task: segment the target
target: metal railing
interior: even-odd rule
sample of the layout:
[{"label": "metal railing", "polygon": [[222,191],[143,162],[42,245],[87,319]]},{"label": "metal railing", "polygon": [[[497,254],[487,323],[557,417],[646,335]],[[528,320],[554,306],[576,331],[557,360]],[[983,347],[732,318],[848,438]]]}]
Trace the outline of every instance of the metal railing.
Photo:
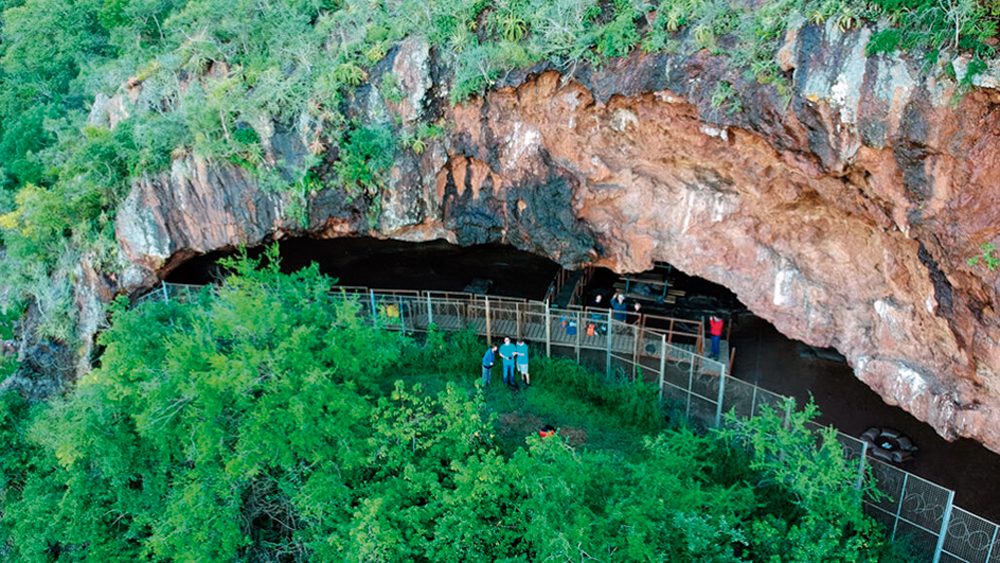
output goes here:
[{"label": "metal railing", "polygon": [[[765,404],[778,409],[785,397],[728,375],[728,364],[704,357],[700,340],[687,344],[675,342],[676,331],[617,321],[610,310],[556,309],[543,302],[468,294],[424,291],[381,291],[351,287],[343,295],[359,300],[362,315],[386,329],[425,332],[433,323],[438,329],[451,331],[471,328],[488,339],[504,336],[517,337],[544,347],[546,356],[567,357],[610,376],[638,378],[658,384],[660,401],[670,401],[681,406],[691,424],[701,428],[718,427],[727,411],[742,417],[756,416]],[[857,464],[859,487],[870,469],[875,487],[886,495],[879,500],[864,499],[865,512],[886,527],[892,540],[905,535],[919,554],[919,561],[931,562],[1000,563],[999,525],[953,505],[954,492],[889,464],[868,457],[868,443],[839,432],[837,436],[848,460]],[[189,298],[201,292],[204,287],[164,283],[137,300],[135,304]]]}]

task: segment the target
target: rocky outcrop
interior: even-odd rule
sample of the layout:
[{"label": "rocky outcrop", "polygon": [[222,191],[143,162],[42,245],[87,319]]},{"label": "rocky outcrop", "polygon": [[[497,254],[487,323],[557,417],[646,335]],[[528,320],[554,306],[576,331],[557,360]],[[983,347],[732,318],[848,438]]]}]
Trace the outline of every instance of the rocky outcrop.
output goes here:
[{"label": "rocky outcrop", "polygon": [[[966,262],[998,234],[1000,115],[993,109],[998,93],[983,87],[956,98],[956,82],[902,59],[865,56],[868,33],[805,27],[791,34],[779,60],[791,81],[790,99],[771,86],[746,83],[742,71],[703,51],[687,55],[635,56],[564,76],[543,66],[512,74],[486,96],[453,108],[442,102],[447,93],[440,62],[419,41],[405,43],[381,69],[398,75],[404,95],[399,103],[386,103],[374,87],[358,90],[359,115],[400,115],[403,128],[418,118],[441,118],[450,126],[447,138],[430,142],[422,154],[403,150],[377,203],[327,190],[310,195],[306,222],[292,221],[288,197],[264,192],[241,170],[187,158],[176,162],[170,175],[138,180],[117,222],[123,251],[146,283],[188,255],[296,232],[322,236],[372,235],[413,240],[444,238],[462,244],[501,242],[548,256],[568,266],[592,263],[623,271],[643,271],[659,260],[731,288],[749,308],[790,336],[815,346],[834,346],[847,357],[857,375],[892,404],[899,404],[949,438],[967,435],[1000,452],[1000,369],[997,274]],[[717,85],[724,81],[737,93],[733,100],[719,99]]]},{"label": "rocky outcrop", "polygon": [[170,173],[152,177],[143,177],[135,181],[131,192],[120,209],[116,223],[117,236],[123,252],[131,265],[124,279],[125,288],[132,289],[151,284],[156,278],[156,273],[169,271],[175,265],[192,256],[214,250],[232,248],[241,244],[256,245],[271,233],[294,227],[296,223],[288,211],[290,195],[264,191],[249,173],[238,167],[213,165],[201,158],[190,155],[173,161]]}]

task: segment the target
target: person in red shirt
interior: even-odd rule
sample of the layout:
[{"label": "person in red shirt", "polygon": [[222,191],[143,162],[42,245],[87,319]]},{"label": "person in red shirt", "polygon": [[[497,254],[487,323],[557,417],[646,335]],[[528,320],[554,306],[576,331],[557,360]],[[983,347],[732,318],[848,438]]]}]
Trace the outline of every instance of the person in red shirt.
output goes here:
[{"label": "person in red shirt", "polygon": [[723,323],[722,319],[714,315],[709,318],[709,330],[711,341],[711,359],[718,360],[720,351],[719,349],[723,327]]}]

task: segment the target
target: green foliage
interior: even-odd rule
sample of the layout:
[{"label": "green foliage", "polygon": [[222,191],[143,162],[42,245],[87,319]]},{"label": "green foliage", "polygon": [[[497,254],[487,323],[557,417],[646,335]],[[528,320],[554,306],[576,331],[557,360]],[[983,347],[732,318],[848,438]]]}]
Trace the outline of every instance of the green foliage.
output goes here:
[{"label": "green foliage", "polygon": [[413,133],[405,132],[402,135],[400,141],[402,145],[411,149],[417,154],[422,154],[427,147],[429,141],[443,136],[443,129],[437,125],[433,125],[420,122],[416,129]]},{"label": "green foliage", "polygon": [[971,257],[967,261],[968,265],[975,266],[981,263],[991,272],[995,272],[999,266],[1000,268],[1000,259],[994,253],[996,249],[995,245],[991,243],[983,243],[980,248],[981,252],[980,256]]},{"label": "green foliage", "polygon": [[731,83],[726,81],[719,81],[713,93],[711,99],[712,106],[723,110],[728,114],[740,113],[742,110],[742,103],[737,92],[733,87]]},{"label": "green foliage", "polygon": [[[0,434],[6,453],[0,460],[0,555],[25,563],[57,561],[394,561],[601,560],[736,563],[742,561],[888,561],[883,537],[860,509],[861,493],[830,431],[817,438],[804,427],[815,408],[792,413],[787,423],[772,410],[747,423],[730,418],[726,433],[702,436],[685,429],[657,433],[660,421],[627,406],[634,400],[655,406],[655,395],[647,386],[604,381],[566,360],[531,360],[535,386],[518,394],[477,384],[482,342],[470,332],[447,335],[433,330],[420,345],[401,333],[363,322],[361,304],[342,294],[314,267],[283,275],[273,248],[260,262],[242,257],[223,263],[232,273],[216,291],[206,291],[188,302],[150,303],[129,311],[125,299],[114,304],[114,325],[99,338],[106,349],[100,365],[64,398],[31,410],[17,395],[0,395]],[[510,448],[495,439],[498,430],[512,431],[496,414],[537,414],[560,425],[560,434],[543,440],[529,427]],[[597,439],[600,432],[630,435],[635,448],[604,447]],[[419,366],[424,382],[407,382]]]},{"label": "green foliage", "polygon": [[14,560],[8,556],[13,539],[11,521],[3,517],[4,508],[19,501],[29,473],[36,469],[32,461],[38,453],[26,436],[27,427],[30,420],[29,406],[25,400],[12,391],[0,392],[0,440],[4,445],[4,455],[0,457],[0,555],[5,561]]},{"label": "green foliage", "polygon": [[351,193],[356,193],[360,190],[371,190],[381,186],[384,181],[383,174],[388,171],[393,162],[395,139],[390,128],[386,126],[357,126],[347,132],[341,146],[335,168],[340,183]]},{"label": "green foliage", "polygon": [[404,99],[404,97],[398,77],[394,74],[387,74],[383,76],[380,87],[380,90],[383,96],[387,101],[398,104]]},{"label": "green foliage", "polygon": [[757,487],[761,499],[767,503],[762,517],[754,522],[749,547],[754,560],[776,560],[805,563],[813,561],[876,561],[886,545],[884,535],[875,523],[863,514],[861,502],[866,493],[878,499],[878,492],[870,488],[857,489],[858,472],[856,463],[849,463],[845,458],[834,428],[829,427],[813,433],[806,425],[819,414],[816,406],[811,402],[801,411],[796,410],[794,399],[786,399],[779,410],[763,407],[760,416],[750,419],[741,419],[731,414],[726,418],[726,429],[721,432],[720,437],[747,451],[749,469],[757,474]]},{"label": "green foliage", "polygon": [[366,78],[365,72],[357,65],[351,62],[345,62],[336,67],[333,72],[333,78],[338,82],[355,86],[362,84]]},{"label": "green foliage", "polygon": [[631,0],[615,0],[614,5],[615,14],[609,23],[603,27],[596,40],[595,48],[598,54],[609,57],[626,57],[639,42],[641,38],[636,23],[637,18],[644,16],[647,10],[651,10],[652,6],[648,3]]},{"label": "green foliage", "polygon": [[5,303],[0,309],[0,340],[8,340],[14,338],[17,334],[16,328],[25,311],[25,305],[22,301],[21,302]]},{"label": "green foliage", "polygon": [[988,4],[972,0],[950,0],[939,2],[935,0],[876,0],[868,13],[860,16],[869,19],[883,18],[894,25],[874,33],[868,47],[869,53],[887,53],[897,50],[909,51],[913,50],[926,52],[947,47],[969,50],[981,55],[992,53],[993,49],[986,44],[986,40],[997,34],[996,20],[989,15]]}]

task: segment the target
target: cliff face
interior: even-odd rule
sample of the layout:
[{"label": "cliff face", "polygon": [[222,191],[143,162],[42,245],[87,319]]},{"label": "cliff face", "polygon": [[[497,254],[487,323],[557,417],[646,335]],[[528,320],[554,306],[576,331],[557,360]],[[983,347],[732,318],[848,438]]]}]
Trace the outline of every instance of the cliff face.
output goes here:
[{"label": "cliff face", "polygon": [[[373,223],[369,199],[350,199],[332,190],[306,195],[307,225],[294,220],[292,197],[265,193],[240,170],[189,158],[176,161],[170,174],[138,181],[118,219],[119,240],[132,266],[122,281],[127,290],[147,285],[190,254],[304,232],[320,237],[362,234],[411,240],[442,238],[462,244],[502,241],[550,257],[568,266],[592,263],[624,272],[646,270],[659,260],[731,288],[750,309],[791,337],[816,346],[834,346],[846,356],[859,377],[891,404],[898,404],[949,438],[969,436],[1000,452],[1000,323],[997,319],[998,274],[966,263],[983,242],[996,242],[1000,193],[1000,112],[993,110],[1000,94],[987,87],[975,88],[954,102],[955,82],[922,71],[922,63],[864,56],[867,31],[848,34],[808,27],[791,34],[778,58],[792,77],[792,95],[786,100],[772,87],[747,83],[739,70],[727,70],[724,59],[699,52],[691,56],[637,56],[566,76],[541,67],[513,75],[486,96],[453,108],[444,103],[447,71],[420,42],[406,41],[380,71],[395,73],[406,94],[398,104],[382,101],[376,88],[361,88],[355,101],[360,116],[398,115],[406,128],[416,119],[440,117],[450,126],[446,138],[432,141],[421,155],[404,150],[379,198],[380,212]],[[719,96],[719,81],[730,83],[737,96]]]}]

